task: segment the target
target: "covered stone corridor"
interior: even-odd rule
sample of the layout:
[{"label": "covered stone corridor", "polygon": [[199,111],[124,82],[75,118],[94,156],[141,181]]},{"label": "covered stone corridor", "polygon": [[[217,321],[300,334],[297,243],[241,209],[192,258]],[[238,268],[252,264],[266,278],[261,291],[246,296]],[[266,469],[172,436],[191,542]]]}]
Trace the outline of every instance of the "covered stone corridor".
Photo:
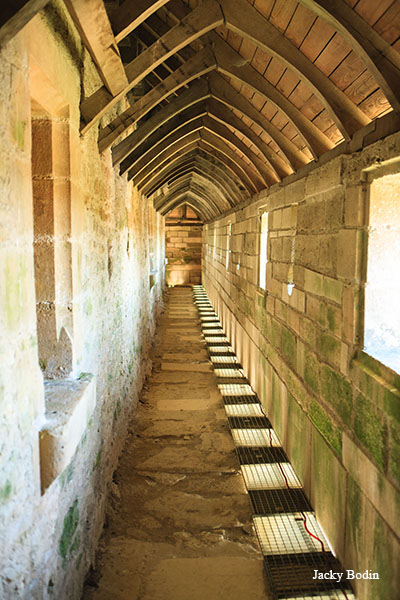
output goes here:
[{"label": "covered stone corridor", "polygon": [[151,600],[168,598],[179,600],[229,597],[233,600],[241,600],[246,597],[262,600],[267,598],[262,557],[252,531],[250,506],[240,474],[232,440],[226,424],[226,416],[203,338],[191,288],[174,287],[169,293],[167,308],[162,318],[152,354],[153,372],[144,392],[112,485],[110,513],[96,572],[92,574],[83,596],[87,600],[140,598]]},{"label": "covered stone corridor", "polygon": [[[122,600],[315,599],[397,600],[400,596],[400,229],[400,0],[343,0],[20,0],[0,3],[0,598],[6,600]],[[300,537],[292,549],[276,535],[296,529]],[[331,578],[335,572],[346,573],[342,583]]]}]

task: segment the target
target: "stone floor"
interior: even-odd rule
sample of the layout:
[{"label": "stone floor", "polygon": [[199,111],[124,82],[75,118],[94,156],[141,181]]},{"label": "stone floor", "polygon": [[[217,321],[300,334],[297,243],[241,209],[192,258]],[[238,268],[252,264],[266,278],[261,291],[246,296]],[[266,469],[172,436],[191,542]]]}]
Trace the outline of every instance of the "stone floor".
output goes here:
[{"label": "stone floor", "polygon": [[85,587],[83,600],[266,600],[268,596],[261,555],[251,526],[251,511],[212,368],[208,358],[190,288],[172,288],[169,292],[169,302],[158,331],[156,344],[153,353],[153,372],[143,396],[115,476],[109,506],[107,524],[101,541],[96,570]]}]

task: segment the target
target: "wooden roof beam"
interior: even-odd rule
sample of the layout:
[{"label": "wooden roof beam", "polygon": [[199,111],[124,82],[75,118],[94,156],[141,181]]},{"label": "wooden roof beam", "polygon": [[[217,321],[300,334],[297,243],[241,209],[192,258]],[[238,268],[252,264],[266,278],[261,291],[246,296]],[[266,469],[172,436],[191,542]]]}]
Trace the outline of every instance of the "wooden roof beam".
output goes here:
[{"label": "wooden roof beam", "polygon": [[[236,152],[232,150],[228,154],[233,153],[233,160],[236,156],[238,165],[243,171],[248,180],[250,186],[254,191],[258,191],[264,187],[263,180],[255,167],[253,172],[251,167],[241,158],[239,158]],[[250,150],[233,134],[228,130],[229,142],[232,146],[236,145],[237,149],[242,148],[241,153],[246,155],[245,151],[246,149],[248,154],[252,154]],[[127,156],[121,164],[121,174],[131,167],[132,161],[132,157],[136,158],[137,154],[132,153]],[[141,130],[140,128],[130,135],[136,134],[134,148],[141,148],[142,140]],[[155,132],[157,136],[157,123],[151,125],[149,120],[145,125],[150,124],[150,126],[147,131]],[[206,111],[206,107],[203,103],[199,109]],[[134,169],[133,174],[130,170],[130,178],[136,174],[136,169]],[[226,138],[224,142],[217,142],[219,145],[223,143],[225,146],[228,142]],[[173,121],[171,126],[172,128],[177,124]],[[200,98],[199,102],[202,103],[203,98]],[[166,107],[167,108],[172,105],[172,103]],[[182,125],[179,122],[179,127]],[[151,139],[149,143],[151,145]]]},{"label": "wooden roof beam", "polygon": [[245,85],[255,92],[261,95],[285,115],[301,136],[315,158],[328,151],[333,148],[334,144],[327,136],[276,88],[255,69],[250,64],[243,64],[243,57],[237,52],[224,40],[214,33],[209,33],[208,37],[212,44],[217,64],[217,71],[224,74]]},{"label": "wooden roof beam", "polygon": [[250,189],[256,193],[264,189],[264,185],[251,166],[243,159],[241,155],[232,148],[227,142],[210,130],[203,129],[199,131],[201,139],[207,144],[226,156],[228,160],[232,161],[243,174],[245,179],[247,179]]},{"label": "wooden roof beam", "polygon": [[169,0],[158,0],[154,1],[150,0],[126,0],[113,14],[111,18],[112,27],[115,35],[115,38],[118,43],[127,36],[155,12],[165,5]]},{"label": "wooden roof beam", "polygon": [[[312,153],[316,158],[333,147],[333,142],[328,138],[284,96],[252,67],[248,65],[235,67],[234,63],[240,61],[241,56],[232,49],[224,40],[213,34],[209,34],[209,38],[218,39],[217,45],[212,44],[216,59],[212,54],[210,49],[206,48],[173,73],[100,131],[99,140],[99,151],[104,151],[148,112],[172,93],[186,85],[194,79],[203,75],[215,69],[239,81],[263,96],[284,113],[302,137]],[[290,174],[290,170],[284,174]]]},{"label": "wooden roof beam", "polygon": [[203,221],[207,221],[213,218],[218,215],[218,213],[214,214],[205,203],[203,200],[197,199],[186,194],[184,194],[170,202],[167,208],[164,207],[160,212],[164,216],[169,212],[178,207],[182,204],[185,203],[192,207],[200,216]]},{"label": "wooden roof beam", "polygon": [[202,118],[205,129],[225,142],[231,145],[234,151],[238,152],[248,159],[253,167],[259,179],[261,186],[264,182],[264,188],[277,182],[276,176],[268,167],[268,163],[266,163],[255,154],[253,150],[242,141],[228,128],[226,124],[216,120],[210,116],[206,116]]},{"label": "wooden roof beam", "polygon": [[156,131],[144,144],[140,146],[128,157],[130,162],[129,167],[130,172],[135,177],[151,162],[155,160],[166,150],[173,144],[177,142],[184,137],[193,133],[202,128],[203,124],[201,118],[205,112],[205,108],[200,104],[186,111],[177,117],[174,125],[171,126],[171,130],[167,129],[163,131]]},{"label": "wooden roof beam", "polygon": [[189,183],[163,197],[161,201],[156,201],[153,203],[156,210],[160,211],[162,215],[171,210],[169,207],[178,200],[187,195],[202,203],[203,210],[207,212],[208,218],[212,218],[212,216],[216,216],[224,211],[211,199],[207,193],[200,193],[191,187]]},{"label": "wooden roof beam", "polygon": [[182,156],[196,148],[201,139],[199,131],[196,131],[184,136],[171,144],[154,159],[151,160],[140,172],[136,173],[134,168],[128,171],[128,180],[133,180],[134,185],[140,188],[145,185],[151,178],[153,176],[162,170],[168,163],[168,161],[172,161],[175,155]]},{"label": "wooden roof beam", "polygon": [[242,169],[237,164],[237,163],[230,158],[230,153],[224,152],[222,149],[222,144],[215,145],[209,141],[209,136],[204,135],[204,132],[200,137],[200,141],[198,144],[198,148],[204,151],[205,153],[210,154],[222,162],[226,168],[234,174],[240,182],[241,186],[247,191],[250,196],[254,193],[254,187],[249,185],[247,182],[247,177],[243,177]]},{"label": "wooden roof beam", "polygon": [[324,20],[341,35],[360,58],[371,72],[394,109],[400,110],[400,54],[386,42],[358,13],[342,0],[298,0],[304,5]]},{"label": "wooden roof beam", "polygon": [[0,46],[4,46],[9,41],[37,14],[45,7],[49,0],[14,0],[11,2],[0,2]]},{"label": "wooden roof beam", "polygon": [[[218,122],[226,126],[231,125],[237,134],[245,136],[263,155],[266,160],[265,165],[256,155],[235,136],[235,142],[241,146],[242,150],[246,149],[247,154],[253,156],[259,164],[258,171],[263,174],[263,178],[267,177],[266,184],[272,184],[281,180],[274,169],[270,165],[268,158],[271,154],[273,161],[277,155],[263,142],[258,138],[252,130],[239,119],[224,105],[210,98],[206,103],[201,102],[184,110],[161,127],[155,129],[151,135],[141,142],[137,146],[121,163],[121,173],[129,169],[136,174],[169,145],[181,137],[199,128],[199,115],[207,114],[213,117],[216,128]],[[229,136],[233,136],[231,132],[227,129]],[[288,174],[287,170],[283,170],[284,175]]]},{"label": "wooden roof beam", "polygon": [[228,201],[231,207],[234,205],[234,197],[228,184],[226,173],[221,174],[220,170],[213,165],[209,164],[204,164],[194,157],[190,160],[176,165],[165,174],[165,173],[144,190],[143,193],[147,196],[151,196],[164,186],[169,184],[177,178],[185,173],[191,172],[196,173],[200,176],[208,177],[211,180],[217,185],[224,194]]},{"label": "wooden roof beam", "polygon": [[369,118],[286,37],[253,7],[245,0],[219,0],[222,7],[225,19],[225,26],[230,30],[237,33],[278,58],[290,69],[294,70],[302,80],[306,82],[326,108],[345,139],[349,139],[354,132],[370,122]]},{"label": "wooden roof beam", "polygon": [[211,155],[203,154],[197,148],[181,156],[177,153],[170,162],[165,162],[162,168],[149,177],[144,185],[140,185],[141,190],[145,195],[149,195],[153,193],[167,181],[170,173],[187,165],[198,165],[204,170],[211,171],[213,175],[219,178],[229,192],[230,197],[235,203],[238,199],[244,199],[243,193],[239,188],[238,183],[232,174],[226,169],[224,165]]},{"label": "wooden roof beam", "polygon": [[[201,79],[194,83],[191,87],[178,97],[174,98],[170,103],[142,124],[134,131],[113,148],[112,153],[113,165],[119,165],[141,144],[154,132],[161,128],[162,126],[175,116],[191,106],[207,99],[210,95],[208,83],[205,79]],[[121,171],[126,170],[128,162],[123,164]]]},{"label": "wooden roof beam", "polygon": [[81,103],[81,114],[86,123],[82,130],[84,134],[110,108],[123,98],[126,93],[141,81],[153,70],[168,58],[209,31],[223,24],[223,15],[219,3],[215,0],[205,0],[200,6],[192,11],[178,24],[127,65],[126,70],[128,84],[121,92],[114,96],[104,87],[101,88]]},{"label": "wooden roof beam", "polygon": [[90,54],[96,66],[102,80],[109,93],[114,96],[124,90],[128,84],[128,80],[111,27],[105,8],[103,0],[65,0],[66,5],[86,47]]},{"label": "wooden roof beam", "polygon": [[303,166],[309,162],[309,158],[300,150],[275,126],[267,119],[244,97],[231,86],[222,76],[215,72],[211,72],[208,78],[212,96],[228,106],[232,109],[236,109],[255,123],[271,137],[279,147],[282,153],[287,159],[290,165],[294,170]]},{"label": "wooden roof beam", "polygon": [[240,119],[239,119],[227,105],[212,97],[208,101],[208,114],[215,119],[226,125],[232,126],[237,134],[245,136],[263,156],[266,162],[271,168],[275,182],[279,181],[288,175],[292,173],[291,167],[273,150],[249,127]]},{"label": "wooden roof beam", "polygon": [[161,187],[168,180],[169,174],[181,168],[191,165],[195,165],[207,172],[211,172],[220,179],[224,186],[232,203],[236,203],[238,199],[243,199],[243,192],[239,189],[238,184],[231,173],[227,171],[223,164],[210,155],[203,155],[200,151],[196,149],[183,156],[175,155],[173,159],[169,163],[165,163],[162,169],[149,178],[145,185],[141,188],[143,193],[148,196]]},{"label": "wooden roof beam", "polygon": [[213,54],[209,48],[205,48],[186,63],[161,82],[105,127],[100,130],[98,146],[101,152],[105,150],[118,140],[119,137],[126,132],[140,119],[156,106],[177,90],[188,84],[195,79],[207,73],[215,68],[216,62]]},{"label": "wooden roof beam", "polygon": [[158,196],[154,203],[155,208],[158,208],[164,196],[173,196],[187,185],[191,191],[196,193],[208,201],[212,200],[215,206],[221,212],[229,209],[231,206],[220,189],[216,186],[212,180],[204,178],[198,179],[198,176],[192,173],[188,173],[183,175],[172,184],[170,185],[167,193]]},{"label": "wooden roof beam", "polygon": [[[227,188],[225,183],[219,179],[217,174],[207,169],[203,169],[197,165],[196,161],[193,163],[189,163],[184,167],[177,168],[174,172],[169,175],[168,179],[161,184],[155,187],[154,193],[163,187],[172,185],[183,177],[192,174],[209,181],[219,189],[228,202],[231,207],[234,203],[231,202]],[[146,194],[147,196],[151,196],[153,194]]]},{"label": "wooden roof beam", "polygon": [[[294,168],[305,165],[309,160],[293,143],[262,115],[224,79],[216,73],[210,73],[208,81],[211,85],[209,90],[207,82],[201,79],[190,88],[177,98],[173,99],[169,104],[118,144],[113,150],[113,164],[121,164],[121,173],[130,168],[132,152],[142,144],[154,132],[158,130],[173,117],[197,102],[203,102],[207,98],[211,96],[215,98],[232,109],[236,109],[256,123],[271,136],[281,149],[283,155],[288,157]],[[293,172],[291,164],[286,165],[284,160],[262,142],[257,145],[262,147],[273,168],[280,178]]]},{"label": "wooden roof beam", "polygon": [[227,156],[203,141],[198,131],[179,140],[168,148],[142,170],[136,178],[129,170],[128,175],[128,180],[133,179],[133,184],[140,188],[144,187],[150,181],[169,164],[173,162],[176,158],[181,158],[192,152],[201,150],[205,155],[215,161],[230,173],[231,179],[235,180],[241,195],[240,201],[246,198],[255,191],[249,185],[241,170],[236,164],[231,162]]}]

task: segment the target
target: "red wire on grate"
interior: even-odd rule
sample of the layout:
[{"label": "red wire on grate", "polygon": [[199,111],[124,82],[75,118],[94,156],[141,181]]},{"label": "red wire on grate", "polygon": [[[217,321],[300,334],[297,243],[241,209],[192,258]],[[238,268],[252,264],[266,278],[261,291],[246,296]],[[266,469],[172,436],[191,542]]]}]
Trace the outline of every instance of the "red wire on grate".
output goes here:
[{"label": "red wire on grate", "polygon": [[[308,528],[306,515],[302,511],[301,514],[303,518],[303,524],[306,531],[308,535],[309,535],[316,540],[320,542],[322,548],[322,552],[325,553],[325,547],[323,541],[317,536],[312,533]],[[291,489],[288,482],[286,475],[280,463],[278,462],[278,466],[281,472],[286,484],[287,489]],[[273,445],[272,440],[272,430],[270,427],[269,432],[270,447],[272,448]],[[345,590],[342,589],[344,596],[348,600],[348,597]]]}]

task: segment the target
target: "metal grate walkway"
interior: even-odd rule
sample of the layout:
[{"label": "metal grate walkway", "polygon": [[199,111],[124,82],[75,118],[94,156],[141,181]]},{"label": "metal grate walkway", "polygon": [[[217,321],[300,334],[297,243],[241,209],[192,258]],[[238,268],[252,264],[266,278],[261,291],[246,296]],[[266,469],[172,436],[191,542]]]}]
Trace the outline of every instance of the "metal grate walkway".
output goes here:
[{"label": "metal grate walkway", "polygon": [[[340,563],[332,553],[299,480],[275,433],[269,420],[265,414],[257,396],[252,389],[223,330],[222,326],[202,286],[193,286],[194,299],[199,315],[203,334],[214,370],[246,486],[254,512],[253,522],[264,558],[265,567],[274,600],[356,600]],[[340,582],[337,578],[318,578],[316,574],[325,574],[329,577],[331,572],[342,575]]]}]

